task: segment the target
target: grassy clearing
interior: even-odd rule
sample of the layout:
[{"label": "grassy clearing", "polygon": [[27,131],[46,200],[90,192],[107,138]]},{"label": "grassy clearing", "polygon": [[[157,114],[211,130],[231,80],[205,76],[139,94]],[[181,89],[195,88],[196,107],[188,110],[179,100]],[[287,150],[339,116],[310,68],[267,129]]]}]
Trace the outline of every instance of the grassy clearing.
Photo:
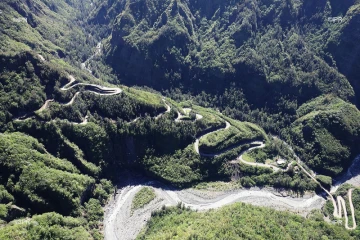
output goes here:
[{"label": "grassy clearing", "polygon": [[125,87],[124,89],[124,93],[131,97],[135,98],[136,99],[141,102],[145,103],[148,105],[160,106],[164,106],[164,104],[162,100],[161,101],[161,96],[154,93],[148,92],[141,90],[133,88]]},{"label": "grassy clearing", "polygon": [[243,159],[248,162],[256,162],[255,158],[252,157],[254,156],[252,156],[248,153],[247,153],[243,155]]},{"label": "grassy clearing", "polygon": [[225,130],[221,130],[207,135],[201,139],[199,148],[203,152],[209,152],[207,153],[219,152],[231,147],[239,143],[244,142],[257,140],[261,140],[265,138],[264,132],[260,128],[253,124],[245,122],[233,121],[236,125],[233,125],[229,128]]},{"label": "grassy clearing", "polygon": [[218,152],[226,149],[237,144],[242,141],[263,140],[261,139],[268,140],[267,136],[263,129],[256,125],[248,122],[241,122],[227,117],[216,111],[211,109],[207,109],[197,106],[192,106],[194,111],[204,117],[198,123],[204,123],[207,125],[219,127],[226,127],[221,125],[227,120],[231,125],[229,129],[222,131],[218,131],[208,135],[201,139],[199,148],[200,147],[201,151],[211,153]]},{"label": "grassy clearing", "polygon": [[152,201],[156,197],[155,193],[153,189],[149,187],[143,187],[136,193],[132,203],[132,207],[131,208],[132,212],[143,207]]},{"label": "grassy clearing", "polygon": [[225,127],[225,121],[220,117],[216,111],[209,109],[204,108],[199,106],[192,105],[192,108],[195,113],[199,114],[204,117],[201,120],[197,121],[196,122],[197,127],[199,130],[200,131],[205,131],[209,129],[214,128]]}]

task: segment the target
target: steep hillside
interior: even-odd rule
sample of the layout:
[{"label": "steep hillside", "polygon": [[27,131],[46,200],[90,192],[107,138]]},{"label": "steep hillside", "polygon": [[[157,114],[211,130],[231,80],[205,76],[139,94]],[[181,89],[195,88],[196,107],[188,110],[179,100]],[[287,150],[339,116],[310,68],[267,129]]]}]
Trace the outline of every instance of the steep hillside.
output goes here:
[{"label": "steep hillside", "polygon": [[359,4],[350,7],[347,13],[343,23],[337,30],[333,35],[328,42],[326,46],[325,51],[329,52],[335,61],[339,71],[346,76],[352,85],[354,89],[357,94],[357,102],[359,105],[360,99],[359,95],[360,89],[360,84],[359,79],[360,75],[358,70],[360,65],[360,48],[358,45],[360,38],[359,28],[358,27],[360,23],[360,5]]},{"label": "steep hillside", "polygon": [[51,0],[47,1],[36,0],[32,1],[20,0],[5,0],[0,3],[0,9],[2,12],[0,15],[1,33],[0,40],[0,52],[12,53],[24,50],[33,50],[47,58],[53,56],[67,59],[76,62],[82,62],[91,53],[91,46],[95,46],[95,39],[85,33],[82,27],[84,23],[83,19],[93,8],[88,1],[79,0],[71,1],[62,0],[58,1]]},{"label": "steep hillside", "polygon": [[[356,25],[359,14],[359,1],[349,1],[341,4],[336,1],[299,1],[289,0],[267,1],[165,1],[142,0],[140,1],[108,1],[103,3],[98,13],[94,12],[91,19],[93,25],[111,27],[111,35],[106,40],[105,49],[106,59],[123,83],[134,85],[147,85],[166,92],[169,96],[183,100],[191,97],[199,105],[217,107],[228,115],[244,121],[256,122],[268,131],[278,134],[284,134],[289,126],[298,124],[301,120],[297,109],[302,105],[321,95],[330,94],[350,103],[357,104],[360,95],[357,74],[357,39],[359,35]],[[338,154],[338,163],[342,162],[343,168],[336,170],[321,169],[329,175],[337,175],[349,166],[350,162],[358,152],[353,144],[344,143],[336,136],[346,148],[349,154]],[[314,155],[309,153],[322,151],[320,146],[316,144],[306,147],[306,153],[301,156],[310,161]],[[317,172],[323,162],[333,158],[324,153],[318,163]],[[298,140],[291,142],[301,149],[308,143],[306,139],[302,145]],[[324,131],[338,131],[337,127],[326,125]],[[207,142],[203,145],[200,141],[200,149],[216,143]],[[341,118],[339,125],[347,125],[346,119]],[[227,136],[222,136],[231,146],[231,139],[226,140]],[[349,136],[352,140],[355,133],[351,131]],[[333,21],[334,16],[343,18]],[[322,143],[332,145],[330,140]]]},{"label": "steep hillside", "polygon": [[[96,0],[92,1],[82,0],[3,0],[0,6],[0,239],[103,239],[104,223],[104,207],[109,201],[117,203],[117,186],[133,186],[120,192],[124,205],[140,186],[136,185],[145,176],[161,186],[146,201],[149,205],[154,198],[158,210],[163,200],[173,206],[182,193],[178,189],[202,186],[211,181],[224,181],[235,188],[265,187],[279,189],[300,197],[296,201],[309,201],[301,197],[311,192],[326,192],[332,185],[332,177],[338,177],[348,169],[357,154],[360,141],[360,113],[355,104],[359,98],[357,45],[358,1],[339,2],[330,0],[311,1],[285,0],[197,0],[193,1],[177,0]],[[289,237],[294,236],[290,229],[305,223],[301,237],[321,235],[342,238],[356,237],[357,231],[349,233],[319,221],[309,221],[286,214],[236,205],[220,211],[201,215],[182,209],[163,210],[151,221],[147,232],[150,238],[164,229],[155,227],[176,211],[180,222],[184,215],[192,220],[197,216],[204,222],[219,215],[228,222],[228,211],[244,211],[258,223],[267,214],[277,215],[271,221],[280,227],[271,232],[258,230],[260,236],[277,238],[285,230]],[[321,205],[325,200],[316,195],[310,198],[309,205]],[[281,197],[272,193],[260,193],[272,202]],[[328,17],[343,16],[343,21],[328,22]],[[169,198],[159,200],[157,194],[168,194]],[[200,198],[193,196],[190,201],[201,204]],[[136,173],[138,177],[127,179],[128,173]],[[181,237],[209,237],[195,234]],[[211,228],[222,230],[216,222]],[[244,220],[237,215],[236,224]],[[313,170],[324,175],[314,176]],[[330,216],[328,205],[324,212]],[[174,232],[172,221],[168,227]],[[357,189],[354,198],[358,202]]]},{"label": "steep hillside", "polygon": [[[300,104],[321,94],[333,92],[343,99],[354,101],[354,92],[345,77],[337,71],[336,66],[323,60],[321,45],[325,45],[326,39],[315,38],[311,35],[319,30],[324,36],[331,35],[337,25],[343,26],[347,22],[331,24],[326,21],[328,17],[336,16],[341,13],[346,13],[345,9],[339,11],[337,5],[326,1],[226,1],[161,1],[144,0],[136,2],[122,1],[122,6],[116,5],[119,14],[113,24],[111,37],[106,48],[108,61],[124,83],[153,86],[158,90],[179,87],[196,94],[205,91],[209,93],[222,95],[225,89],[233,85],[242,90],[249,105],[253,108],[262,108],[266,107],[275,112],[285,111],[292,112],[284,106]],[[356,14],[350,11],[346,18]]]},{"label": "steep hillside", "polygon": [[298,118],[291,126],[290,130],[291,140],[294,146],[296,146],[295,150],[300,154],[301,158],[305,160],[307,164],[317,172],[333,176],[338,175],[349,167],[352,161],[359,153],[357,147],[360,143],[360,112],[355,106],[345,102],[338,98],[331,96],[321,96],[301,106],[297,111]]}]

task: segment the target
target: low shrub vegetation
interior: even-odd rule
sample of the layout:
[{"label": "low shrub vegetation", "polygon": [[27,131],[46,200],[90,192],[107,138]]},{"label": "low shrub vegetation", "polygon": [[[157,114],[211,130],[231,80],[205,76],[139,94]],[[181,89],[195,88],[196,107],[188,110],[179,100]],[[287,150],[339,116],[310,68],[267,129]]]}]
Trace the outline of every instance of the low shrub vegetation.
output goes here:
[{"label": "low shrub vegetation", "polygon": [[132,203],[132,207],[131,208],[132,212],[138,209],[142,208],[152,201],[154,198],[155,200],[156,195],[153,189],[149,187],[142,187],[135,195]]}]

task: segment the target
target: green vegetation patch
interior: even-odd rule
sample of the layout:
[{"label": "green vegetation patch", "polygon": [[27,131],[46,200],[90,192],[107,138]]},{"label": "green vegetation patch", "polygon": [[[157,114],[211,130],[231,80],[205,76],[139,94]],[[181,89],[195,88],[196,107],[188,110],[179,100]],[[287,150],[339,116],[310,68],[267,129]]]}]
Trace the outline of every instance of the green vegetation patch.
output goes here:
[{"label": "green vegetation patch", "polygon": [[350,166],[352,161],[359,152],[357,147],[360,143],[360,112],[355,106],[330,95],[325,95],[317,98],[299,107],[297,113],[299,118],[292,125],[288,134],[295,149],[301,159],[305,161],[307,165],[319,173],[333,177],[338,175]]},{"label": "green vegetation patch", "polygon": [[321,184],[323,186],[326,188],[330,189],[330,188],[332,185],[332,178],[328,176],[322,175],[317,175],[316,178]]},{"label": "green vegetation patch", "polygon": [[90,235],[82,225],[82,220],[71,217],[65,217],[59,214],[55,213],[44,213],[46,214],[35,216],[32,218],[26,218],[12,221],[8,224],[0,229],[0,239],[4,240],[23,239],[39,240],[48,239],[66,239],[71,240],[88,239],[92,239],[91,235]]},{"label": "green vegetation patch", "polygon": [[226,182],[220,181],[217,181],[213,182],[202,182],[194,186],[194,188],[198,190],[213,191],[228,191],[235,190],[241,188],[241,187],[237,182],[233,181]]},{"label": "green vegetation patch", "polygon": [[221,118],[217,112],[211,109],[204,108],[199,106],[192,105],[190,106],[194,111],[195,113],[200,114],[203,118],[199,120],[196,121],[195,124],[198,130],[198,132],[206,132],[210,130],[219,128],[224,127],[225,127],[225,123],[224,119]]},{"label": "green vegetation patch", "polygon": [[253,156],[252,152],[248,153],[250,152],[246,153],[242,156],[245,161],[250,162],[256,162],[256,160]]},{"label": "green vegetation patch", "polygon": [[217,131],[209,134],[200,139],[199,148],[201,152],[208,153],[217,153],[237,145],[246,143],[252,141],[265,139],[265,135],[263,131],[257,126],[251,123],[235,121],[233,119],[231,126],[227,129]]},{"label": "green vegetation patch", "polygon": [[351,232],[347,231],[341,226],[332,225],[321,221],[308,220],[302,217],[286,212],[276,211],[268,208],[256,207],[242,203],[238,203],[233,205],[224,207],[218,210],[203,212],[196,212],[178,207],[165,209],[154,213],[147,226],[136,239],[260,239],[274,239],[278,240],[293,239],[301,240],[306,239],[357,239]]},{"label": "green vegetation patch", "polygon": [[[248,121],[255,118],[268,127],[279,127],[278,121],[285,125],[295,113],[297,106],[321,94],[334,92],[344,99],[352,99],[355,93],[348,81],[339,71],[348,73],[349,69],[353,69],[354,80],[359,79],[355,70],[359,66],[350,59],[352,49],[355,56],[358,36],[352,29],[357,25],[357,12],[344,10],[340,12],[334,10],[337,4],[335,0],[328,3],[290,0],[286,1],[257,1],[250,5],[237,5],[229,0],[212,4],[205,2],[181,2],[148,0],[150,7],[145,10],[127,4],[120,7],[117,2],[109,3],[94,14],[94,19],[104,19],[104,14],[108,17],[117,15],[109,41],[109,50],[106,54],[108,62],[125,83],[137,85],[149,85],[157,89],[182,89],[178,91],[199,94],[200,101],[206,106],[206,94],[211,94],[213,104],[236,114],[242,121],[246,115]],[[348,32],[346,39],[341,37],[329,40],[334,29],[343,28]],[[328,23],[327,18],[331,16],[345,16],[343,23]],[[227,90],[233,86],[241,90],[243,96],[228,94]],[[335,59],[336,64],[346,65],[338,70],[327,59]],[[131,59],[123,52],[137,52],[136,60]],[[286,37],[281,39],[275,36],[280,32],[286,33]],[[349,27],[346,23],[351,16],[355,19]],[[148,74],[140,74],[138,69],[143,69]],[[348,1],[345,5],[353,5],[355,1]],[[329,52],[337,53],[336,60]],[[326,49],[328,42],[334,42],[330,46]],[[342,48],[337,45],[342,42]]]},{"label": "green vegetation patch", "polygon": [[142,187],[135,195],[132,203],[131,210],[132,211],[142,208],[149,203],[154,199],[155,199],[156,195],[153,189],[149,187]]},{"label": "green vegetation patch", "polygon": [[203,179],[205,174],[204,173],[205,169],[204,162],[202,162],[199,155],[195,152],[193,143],[188,146],[182,150],[177,150],[174,154],[170,154],[164,155],[157,157],[153,155],[149,154],[146,155],[143,161],[146,168],[154,175],[174,184],[178,186],[185,186],[191,183],[197,182]]},{"label": "green vegetation patch", "polygon": [[3,30],[0,40],[0,48],[1,52],[16,52],[24,50],[35,49],[45,56],[59,55],[60,57],[71,56],[72,60],[82,61],[83,54],[90,55],[91,51],[91,46],[89,46],[89,40],[95,43],[95,39],[89,39],[87,34],[83,30],[78,23],[77,19],[86,16],[93,8],[88,4],[83,4],[81,0],[76,0],[69,2],[65,0],[49,1],[34,0],[26,3],[19,1],[3,0],[0,5],[2,12],[0,16],[0,24]]},{"label": "green vegetation patch", "polygon": [[125,87],[124,89],[124,93],[141,102],[143,103],[141,104],[148,104],[156,106],[164,106],[164,104],[160,95],[154,93],[141,90],[134,88]]},{"label": "green vegetation patch", "polygon": [[64,214],[68,214],[77,209],[80,205],[84,194],[94,182],[94,179],[86,175],[82,175],[76,167],[70,162],[64,159],[60,159],[53,156],[46,152],[45,148],[35,139],[24,134],[18,133],[13,133],[9,134],[0,134],[0,161],[2,176],[2,182],[6,183],[7,190],[11,193],[15,193],[25,199],[26,204],[32,207],[34,211],[55,210]]},{"label": "green vegetation patch", "polygon": [[64,77],[59,70],[50,65],[43,63],[35,56],[34,52],[24,52],[24,53],[4,55],[0,54],[0,131],[4,127],[6,123],[10,121],[14,118],[23,116],[39,109],[44,103],[47,96],[53,96],[56,83],[58,81],[64,80]]}]

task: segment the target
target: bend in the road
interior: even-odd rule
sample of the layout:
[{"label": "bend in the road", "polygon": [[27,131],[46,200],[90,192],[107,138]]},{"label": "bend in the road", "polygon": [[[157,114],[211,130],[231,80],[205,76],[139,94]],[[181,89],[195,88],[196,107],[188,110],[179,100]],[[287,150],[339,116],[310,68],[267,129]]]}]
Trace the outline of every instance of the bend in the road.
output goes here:
[{"label": "bend in the road", "polygon": [[349,230],[353,230],[356,229],[357,223],[356,225],[355,213],[353,204],[352,199],[352,193],[353,189],[349,189],[348,191],[348,195],[351,213],[353,222],[353,226],[351,227],[348,226],[348,219],[345,201],[341,196],[337,196],[337,202],[330,191],[329,191],[324,187],[322,185],[314,176],[314,174],[306,170],[302,165],[304,164],[296,154],[292,148],[287,143],[282,140],[288,148],[290,150],[291,150],[295,157],[297,161],[297,164],[304,173],[309,176],[312,180],[318,184],[323,191],[327,194],[331,201],[334,209],[333,212],[333,216],[336,218],[342,218],[342,212],[344,212],[345,224],[345,228]]}]

